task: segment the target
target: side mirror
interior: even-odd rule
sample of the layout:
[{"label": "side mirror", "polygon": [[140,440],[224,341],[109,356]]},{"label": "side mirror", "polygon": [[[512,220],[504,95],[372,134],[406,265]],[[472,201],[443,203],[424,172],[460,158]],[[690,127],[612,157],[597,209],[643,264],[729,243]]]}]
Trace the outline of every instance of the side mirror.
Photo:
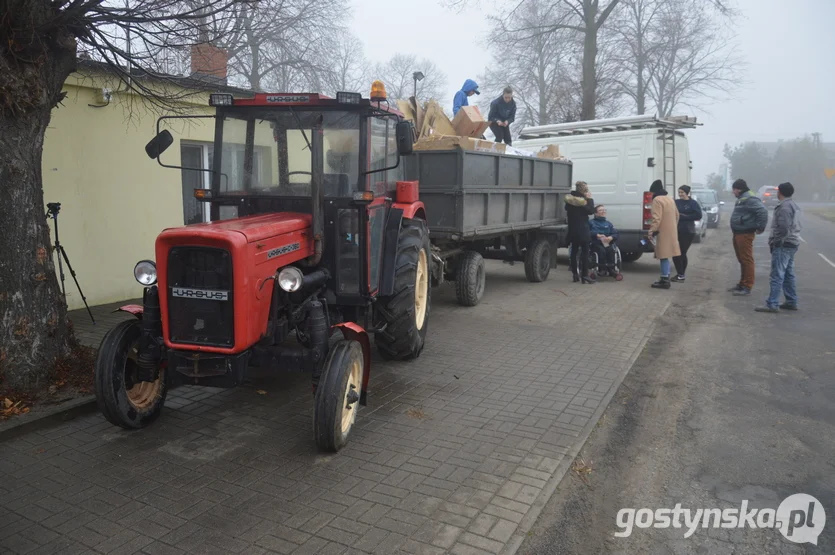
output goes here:
[{"label": "side mirror", "polygon": [[156,136],[152,140],[148,142],[145,148],[146,154],[152,159],[156,159],[173,144],[174,139],[171,133],[167,130],[163,130]]},{"label": "side mirror", "polygon": [[414,137],[413,126],[410,121],[402,121],[397,123],[396,128],[396,137],[398,152],[401,156],[411,154],[413,150]]}]

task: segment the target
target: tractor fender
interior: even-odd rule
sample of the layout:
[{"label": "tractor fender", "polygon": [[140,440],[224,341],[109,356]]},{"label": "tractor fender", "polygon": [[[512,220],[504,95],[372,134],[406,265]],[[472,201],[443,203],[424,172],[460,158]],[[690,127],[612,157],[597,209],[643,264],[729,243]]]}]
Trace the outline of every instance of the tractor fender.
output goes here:
[{"label": "tractor fender", "polygon": [[371,369],[371,355],[370,336],[362,327],[355,323],[351,322],[346,322],[333,325],[334,328],[339,328],[342,332],[344,337],[349,340],[355,340],[360,343],[363,353],[364,363],[362,384],[362,388],[359,402],[361,406],[367,406],[367,395]]},{"label": "tractor fender", "polygon": [[416,219],[414,218],[425,220],[426,218],[425,211],[425,207],[423,203],[419,201],[409,203],[392,203],[392,209],[399,209],[402,213],[402,218],[412,219]]},{"label": "tractor fender", "polygon": [[141,320],[144,313],[144,307],[141,305],[124,305],[113,311],[114,313],[119,311],[126,312],[132,314]]}]

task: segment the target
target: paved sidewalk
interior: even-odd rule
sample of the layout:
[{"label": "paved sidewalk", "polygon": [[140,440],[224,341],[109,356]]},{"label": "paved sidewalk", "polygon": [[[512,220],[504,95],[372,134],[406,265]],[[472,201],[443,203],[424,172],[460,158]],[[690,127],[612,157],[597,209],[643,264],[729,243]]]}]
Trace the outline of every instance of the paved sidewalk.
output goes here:
[{"label": "paved sidewalk", "polygon": [[652,323],[665,308],[675,292],[650,290],[656,264],[641,260],[623,282],[607,281],[590,287],[572,283],[563,265],[543,284],[526,283],[522,265],[489,264],[486,299],[476,308],[458,307],[450,286],[434,291],[428,344],[418,361],[390,364],[375,358],[368,407],[361,409],[350,444],[337,455],[318,454],[312,438],[312,401],[307,374],[260,378],[251,386],[228,391],[183,387],[171,393],[163,415],[151,428],[137,432],[122,432],[95,414],[5,442],[0,449],[0,553],[143,553],[444,554],[512,553],[532,524],[651,332]]}]

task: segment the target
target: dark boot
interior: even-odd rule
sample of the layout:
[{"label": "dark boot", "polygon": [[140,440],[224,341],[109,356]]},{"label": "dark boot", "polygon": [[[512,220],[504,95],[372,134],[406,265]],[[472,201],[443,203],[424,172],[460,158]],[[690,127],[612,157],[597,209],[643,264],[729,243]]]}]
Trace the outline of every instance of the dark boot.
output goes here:
[{"label": "dark boot", "polygon": [[575,272],[573,272],[573,282],[575,282],[575,283],[580,281],[580,279],[579,275]]},{"label": "dark boot", "polygon": [[671,287],[671,282],[669,276],[661,276],[659,280],[651,284],[651,288],[670,289]]},{"label": "dark boot", "polygon": [[591,275],[587,275],[582,278],[582,283],[585,284],[594,284],[596,283],[596,279],[592,278]]}]

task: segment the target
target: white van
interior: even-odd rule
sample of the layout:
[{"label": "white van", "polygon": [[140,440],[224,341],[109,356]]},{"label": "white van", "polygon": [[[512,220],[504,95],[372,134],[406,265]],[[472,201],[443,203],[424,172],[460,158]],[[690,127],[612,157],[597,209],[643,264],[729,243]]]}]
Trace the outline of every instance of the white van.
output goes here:
[{"label": "white van", "polygon": [[653,116],[635,116],[524,128],[513,147],[535,151],[545,146],[558,145],[561,155],[572,161],[574,181],[586,181],[596,205],[601,204],[607,207],[609,219],[621,234],[618,243],[625,262],[637,260],[644,252],[651,252],[651,245],[641,245],[651,222],[649,186],[657,178],[664,182],[669,194],[676,198],[678,186],[691,183],[691,162],[687,138],[681,130],[694,128],[698,125],[695,118],[684,116],[661,118]]}]

